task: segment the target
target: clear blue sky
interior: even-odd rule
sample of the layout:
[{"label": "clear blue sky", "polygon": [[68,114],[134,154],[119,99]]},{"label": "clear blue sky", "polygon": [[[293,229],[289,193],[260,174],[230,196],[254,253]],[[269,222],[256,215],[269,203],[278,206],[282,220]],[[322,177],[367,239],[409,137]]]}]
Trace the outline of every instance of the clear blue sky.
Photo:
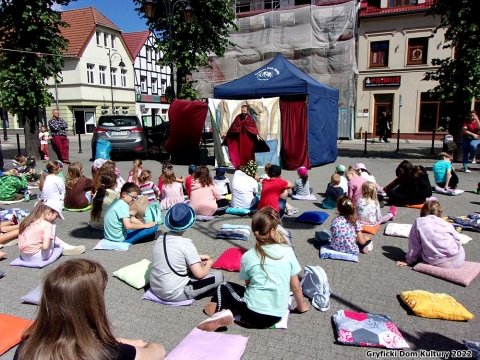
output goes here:
[{"label": "clear blue sky", "polygon": [[76,9],[93,6],[107,17],[111,21],[123,31],[121,32],[130,32],[147,30],[146,19],[142,19],[139,14],[135,11],[135,5],[132,0],[76,0],[78,1],[73,1],[67,6],[62,7],[61,10],[67,10]]}]

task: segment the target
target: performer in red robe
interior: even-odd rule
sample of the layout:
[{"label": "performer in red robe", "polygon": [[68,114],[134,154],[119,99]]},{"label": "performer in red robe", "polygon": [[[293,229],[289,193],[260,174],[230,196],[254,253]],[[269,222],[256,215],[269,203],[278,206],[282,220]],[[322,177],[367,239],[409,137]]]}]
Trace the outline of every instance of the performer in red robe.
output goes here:
[{"label": "performer in red robe", "polygon": [[259,133],[253,118],[249,113],[249,108],[246,104],[241,107],[241,114],[236,117],[229,129],[222,144],[228,147],[228,149],[230,160],[235,169],[239,166],[245,166],[249,160],[255,160],[255,147],[258,141],[264,141],[259,135]]}]

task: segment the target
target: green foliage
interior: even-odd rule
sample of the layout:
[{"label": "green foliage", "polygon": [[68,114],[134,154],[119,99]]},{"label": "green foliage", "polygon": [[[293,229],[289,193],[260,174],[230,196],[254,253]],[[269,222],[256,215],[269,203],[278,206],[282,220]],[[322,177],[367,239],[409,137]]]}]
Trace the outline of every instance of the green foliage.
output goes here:
[{"label": "green foliage", "polygon": [[480,0],[436,0],[429,13],[434,16],[439,14],[441,22],[437,29],[446,28],[444,48],[456,49],[454,58],[449,57],[445,59],[432,58],[432,65],[440,67],[436,70],[425,74],[424,80],[438,81],[440,83],[432,90],[438,94],[441,100],[452,99],[459,106],[466,103],[470,103],[473,97],[480,98],[480,19],[478,15],[480,8]]},{"label": "green foliage", "polygon": [[[60,73],[63,65],[63,60],[61,56],[63,50],[67,49],[67,40],[62,37],[59,28],[68,25],[61,21],[59,12],[52,10],[52,5],[67,5],[71,0],[0,0],[0,45],[0,102],[4,108],[13,113],[22,114],[30,120],[25,122],[26,136],[36,136],[36,124],[33,120],[37,113],[37,109],[49,106],[54,98],[48,91],[47,80],[52,77],[57,78],[57,83],[61,81]],[[38,150],[33,148],[37,141],[27,141],[27,153],[38,153]]]},{"label": "green foliage", "polygon": [[[172,35],[172,48],[173,60],[176,68],[177,94],[181,97],[198,97],[192,83],[188,85],[187,78],[201,67],[209,66],[210,55],[223,56],[227,47],[234,45],[228,39],[231,27],[237,29],[229,0],[221,0],[191,1],[190,5],[195,9],[195,18],[193,24],[187,24],[184,20],[183,11],[189,1],[171,1],[172,9],[171,13],[172,27],[171,35],[169,30],[168,1],[157,0],[156,19],[147,21],[148,26],[155,30],[159,35],[158,48],[164,55],[163,64],[170,64],[170,57],[169,40]],[[140,15],[144,16],[142,0],[133,0]],[[187,89],[183,89],[187,85]]]},{"label": "green foliage", "polygon": [[193,85],[197,82],[195,81],[187,81],[182,87],[180,92],[178,98],[188,100],[198,100],[202,98]]}]

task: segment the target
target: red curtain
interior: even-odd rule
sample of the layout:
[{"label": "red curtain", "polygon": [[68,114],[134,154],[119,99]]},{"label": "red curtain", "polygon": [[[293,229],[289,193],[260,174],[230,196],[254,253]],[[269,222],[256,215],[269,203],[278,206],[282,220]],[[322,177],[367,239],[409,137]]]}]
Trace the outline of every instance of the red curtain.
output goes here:
[{"label": "red curtain", "polygon": [[310,169],[310,164],[308,154],[308,142],[307,134],[308,130],[307,107],[306,100],[300,101],[280,101],[281,119],[281,139],[282,143],[281,154],[283,168],[287,170],[295,170],[300,167],[304,166]]}]

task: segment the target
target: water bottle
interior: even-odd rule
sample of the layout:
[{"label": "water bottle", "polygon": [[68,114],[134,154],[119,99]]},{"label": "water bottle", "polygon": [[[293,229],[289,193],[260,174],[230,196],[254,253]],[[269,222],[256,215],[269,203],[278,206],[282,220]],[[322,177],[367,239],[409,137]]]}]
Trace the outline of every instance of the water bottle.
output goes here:
[{"label": "water bottle", "polygon": [[29,189],[25,190],[24,196],[24,200],[25,202],[29,202],[30,200],[30,195],[28,191],[28,190]]}]

